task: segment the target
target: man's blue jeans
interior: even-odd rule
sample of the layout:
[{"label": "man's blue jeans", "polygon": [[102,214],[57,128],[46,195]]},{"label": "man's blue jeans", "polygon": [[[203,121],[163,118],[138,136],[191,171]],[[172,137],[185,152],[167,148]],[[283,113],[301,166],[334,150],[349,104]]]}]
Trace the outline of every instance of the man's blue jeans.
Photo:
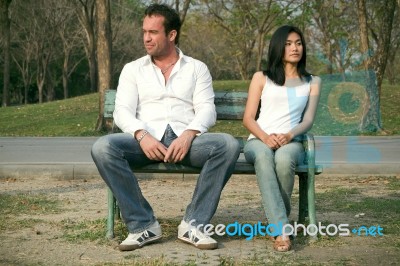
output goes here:
[{"label": "man's blue jeans", "polygon": [[[141,166],[155,162],[147,158],[140,147],[139,143],[128,133],[117,133],[103,136],[96,141],[91,149],[92,157],[102,177],[113,193],[120,207],[123,219],[130,233],[137,233],[146,229],[156,221],[153,210],[149,203],[143,196],[136,177],[129,166]],[[201,168],[191,202],[187,207],[185,215],[183,219],[188,222],[195,218],[193,225],[209,223],[217,208],[222,190],[233,172],[240,150],[238,141],[229,134],[221,133],[205,133],[193,139],[191,147],[181,164]],[[168,147],[176,136],[172,129],[168,126],[161,142]]]},{"label": "man's blue jeans", "polygon": [[268,223],[278,226],[280,222],[283,225],[290,223],[288,217],[291,210],[291,195],[293,190],[295,173],[295,168],[304,159],[304,150],[302,143],[294,141],[275,150],[273,150],[265,144],[260,139],[250,139],[244,147],[244,153],[246,160],[250,163],[254,164],[255,170],[264,208]]}]

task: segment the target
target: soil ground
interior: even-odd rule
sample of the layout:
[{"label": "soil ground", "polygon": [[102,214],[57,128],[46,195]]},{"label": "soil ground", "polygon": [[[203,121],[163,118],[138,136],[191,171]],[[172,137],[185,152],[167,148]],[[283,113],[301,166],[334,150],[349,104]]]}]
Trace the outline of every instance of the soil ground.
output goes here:
[{"label": "soil ground", "polygon": [[[308,237],[296,237],[293,250],[286,253],[273,252],[272,242],[264,237],[247,240],[243,237],[214,237],[219,243],[219,249],[209,251],[199,250],[176,239],[177,228],[194,189],[197,179],[193,176],[172,176],[142,176],[140,182],[143,193],[152,205],[166,235],[161,241],[130,252],[120,252],[117,248],[118,242],[124,238],[126,232],[119,230],[115,239],[106,240],[101,236],[94,240],[87,240],[78,235],[75,240],[65,237],[69,232],[67,226],[103,219],[107,216],[106,186],[99,177],[85,180],[59,180],[52,178],[17,179],[0,179],[0,195],[43,195],[58,202],[61,211],[53,212],[30,212],[26,214],[13,214],[0,229],[0,265],[131,265],[135,264],[150,265],[243,265],[247,264],[258,265],[266,264],[295,265],[398,265],[400,258],[399,230],[394,233],[374,237],[370,236],[323,237],[316,241],[309,241]],[[264,220],[264,213],[255,176],[233,176],[223,192],[218,210],[211,223],[215,225],[220,223],[227,224],[237,221],[241,223],[254,223]],[[357,189],[362,197],[394,198],[399,196],[399,191],[388,186],[385,177],[365,176],[360,177],[350,176],[335,176],[319,175],[316,182],[316,193],[322,193],[336,189]],[[381,222],[370,216],[368,211],[355,213],[327,208],[317,208],[317,220],[338,224],[343,223],[358,224],[375,225]],[[297,218],[297,180],[293,197],[292,220]],[[7,222],[17,224],[19,220],[21,225],[8,227]],[[317,206],[323,204],[317,197]],[[399,180],[400,176],[391,176],[395,179]],[[30,220],[34,223],[25,223]]]}]

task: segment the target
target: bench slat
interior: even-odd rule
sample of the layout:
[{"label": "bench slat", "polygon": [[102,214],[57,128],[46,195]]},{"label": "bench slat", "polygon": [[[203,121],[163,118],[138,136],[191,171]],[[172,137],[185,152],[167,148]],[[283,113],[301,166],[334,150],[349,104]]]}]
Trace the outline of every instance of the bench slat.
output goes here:
[{"label": "bench slat", "polygon": [[242,120],[244,112],[247,99],[247,92],[215,92],[215,98],[214,102],[216,107],[217,115],[217,120]]},{"label": "bench slat", "polygon": [[[178,164],[159,163],[150,164],[142,167],[132,167],[133,171],[137,173],[179,173],[192,174],[196,174],[200,173],[200,168],[191,167]],[[255,174],[254,166],[252,164],[238,160],[236,164],[235,169],[233,174]],[[308,165],[298,165],[295,171],[297,175],[308,172]],[[315,175],[322,173],[322,167],[317,165],[315,168]]]},{"label": "bench slat", "polygon": [[112,119],[113,117],[113,113],[115,106],[116,90],[106,90],[105,93],[104,112],[104,118],[108,119]]}]

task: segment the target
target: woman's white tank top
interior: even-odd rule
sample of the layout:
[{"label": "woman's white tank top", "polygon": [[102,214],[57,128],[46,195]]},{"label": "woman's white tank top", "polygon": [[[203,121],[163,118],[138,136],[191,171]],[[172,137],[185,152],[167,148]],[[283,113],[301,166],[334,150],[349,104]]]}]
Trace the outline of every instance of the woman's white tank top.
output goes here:
[{"label": "woman's white tank top", "polygon": [[[266,82],[263,89],[261,97],[261,105],[260,114],[257,122],[264,131],[268,134],[276,133],[276,134],[289,132],[293,128],[301,122],[303,113],[307,104],[310,93],[310,82],[302,82],[297,86],[291,87],[285,86],[280,86],[276,84],[267,77],[266,78]],[[255,138],[251,133],[248,139]]]}]

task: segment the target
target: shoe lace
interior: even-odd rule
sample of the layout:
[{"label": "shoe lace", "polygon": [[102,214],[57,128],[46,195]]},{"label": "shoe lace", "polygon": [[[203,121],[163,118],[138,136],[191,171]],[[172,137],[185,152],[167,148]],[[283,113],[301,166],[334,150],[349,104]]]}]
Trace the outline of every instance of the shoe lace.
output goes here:
[{"label": "shoe lace", "polygon": [[149,236],[149,234],[147,230],[146,229],[143,233],[146,238],[150,237]]},{"label": "shoe lace", "polygon": [[149,234],[147,230],[144,231],[139,233],[133,234],[131,234],[129,235],[130,239],[135,240],[143,237],[143,234],[146,238],[149,237]]},{"label": "shoe lace", "polygon": [[203,239],[208,238],[210,237],[204,234],[199,230],[198,230],[195,228],[191,228],[189,231],[189,239],[193,242],[195,242],[196,238],[199,239]]}]

